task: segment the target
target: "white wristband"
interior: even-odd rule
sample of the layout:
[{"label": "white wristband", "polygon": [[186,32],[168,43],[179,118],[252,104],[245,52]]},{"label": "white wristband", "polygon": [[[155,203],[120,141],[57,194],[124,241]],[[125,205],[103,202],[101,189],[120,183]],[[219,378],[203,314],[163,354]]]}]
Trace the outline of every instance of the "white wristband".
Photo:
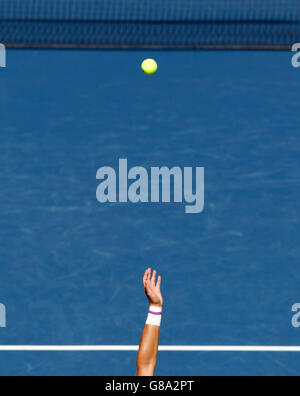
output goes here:
[{"label": "white wristband", "polygon": [[161,308],[154,306],[150,306],[148,315],[146,323],[146,325],[151,325],[160,327],[162,318],[162,308]]}]

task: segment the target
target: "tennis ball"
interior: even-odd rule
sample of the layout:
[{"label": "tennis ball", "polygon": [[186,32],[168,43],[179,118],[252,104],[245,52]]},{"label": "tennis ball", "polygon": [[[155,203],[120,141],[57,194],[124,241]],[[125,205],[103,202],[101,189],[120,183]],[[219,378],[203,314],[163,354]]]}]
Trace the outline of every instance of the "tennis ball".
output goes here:
[{"label": "tennis ball", "polygon": [[143,61],[142,65],[142,69],[146,75],[151,75],[155,74],[158,68],[158,66],[155,60],[151,59],[147,59]]}]

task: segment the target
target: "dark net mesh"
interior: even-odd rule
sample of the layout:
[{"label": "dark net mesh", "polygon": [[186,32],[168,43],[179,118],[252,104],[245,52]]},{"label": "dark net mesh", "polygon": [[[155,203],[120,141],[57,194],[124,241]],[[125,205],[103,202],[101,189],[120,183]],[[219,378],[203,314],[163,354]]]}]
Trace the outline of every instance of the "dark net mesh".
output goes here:
[{"label": "dark net mesh", "polygon": [[222,47],[287,47],[300,40],[300,0],[0,0],[0,42],[11,46],[34,46],[49,47],[53,46],[104,47],[152,47],[175,48]]}]

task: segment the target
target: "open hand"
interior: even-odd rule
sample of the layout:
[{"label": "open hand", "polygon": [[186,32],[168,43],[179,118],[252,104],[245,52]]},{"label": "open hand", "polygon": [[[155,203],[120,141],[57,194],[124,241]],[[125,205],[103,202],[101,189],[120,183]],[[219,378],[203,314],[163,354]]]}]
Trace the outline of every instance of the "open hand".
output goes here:
[{"label": "open hand", "polygon": [[161,292],[161,283],[162,279],[160,275],[158,278],[156,283],[156,278],[157,272],[153,270],[152,278],[151,275],[152,271],[151,268],[148,268],[145,273],[143,279],[143,283],[145,291],[145,293],[149,301],[150,305],[161,307],[163,306],[163,298]]}]

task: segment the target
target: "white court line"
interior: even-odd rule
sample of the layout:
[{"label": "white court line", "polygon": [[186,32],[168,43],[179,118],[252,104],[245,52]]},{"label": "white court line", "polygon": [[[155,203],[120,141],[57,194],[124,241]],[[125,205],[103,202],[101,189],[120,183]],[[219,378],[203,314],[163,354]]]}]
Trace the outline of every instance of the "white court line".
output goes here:
[{"label": "white court line", "polygon": [[[65,345],[55,346],[37,345],[33,346],[25,345],[24,346],[18,345],[0,345],[0,351],[13,351],[36,352],[84,352],[111,351],[109,352],[118,351],[138,351],[139,347],[136,345],[117,345],[81,346]],[[180,352],[300,352],[300,346],[160,346],[159,351]]]}]

